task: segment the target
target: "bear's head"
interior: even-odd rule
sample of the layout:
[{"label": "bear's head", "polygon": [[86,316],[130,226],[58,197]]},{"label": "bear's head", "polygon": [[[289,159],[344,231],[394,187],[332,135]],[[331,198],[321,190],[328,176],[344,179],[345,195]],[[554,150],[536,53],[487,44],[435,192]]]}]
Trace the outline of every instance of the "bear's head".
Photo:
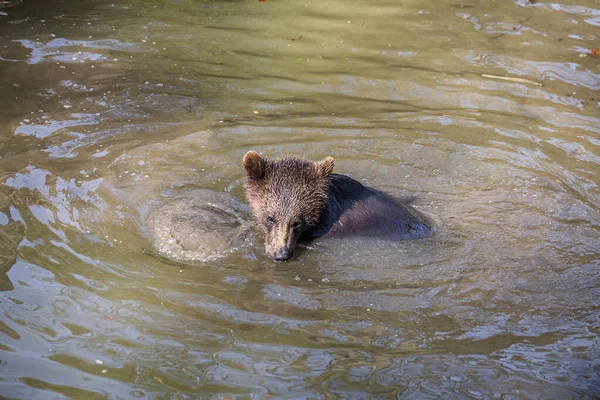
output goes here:
[{"label": "bear's head", "polygon": [[264,231],[266,252],[270,258],[276,261],[282,261],[290,259],[300,237],[315,227],[318,223],[326,204],[332,171],[334,164],[333,158],[328,157],[319,162],[313,162],[290,157],[277,160],[268,160],[261,158],[257,152],[250,151],[243,157],[243,165],[247,173],[245,185],[246,196],[257,225]]}]

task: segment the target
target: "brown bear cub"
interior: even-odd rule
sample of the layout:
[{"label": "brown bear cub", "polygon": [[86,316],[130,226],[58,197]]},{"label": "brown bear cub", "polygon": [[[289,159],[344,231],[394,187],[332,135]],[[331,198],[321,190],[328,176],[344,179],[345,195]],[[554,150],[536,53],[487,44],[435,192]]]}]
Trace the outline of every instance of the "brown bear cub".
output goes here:
[{"label": "brown bear cub", "polygon": [[264,231],[266,251],[270,258],[276,261],[284,261],[291,258],[298,241],[319,237],[324,235],[341,236],[366,236],[393,239],[411,239],[431,236],[433,232],[432,226],[424,216],[410,206],[401,204],[387,194],[365,186],[348,176],[332,173],[335,161],[329,156],[318,163],[290,157],[272,161],[261,158],[257,152],[250,151],[243,157],[243,165],[247,174],[245,185],[246,196],[257,224]]}]

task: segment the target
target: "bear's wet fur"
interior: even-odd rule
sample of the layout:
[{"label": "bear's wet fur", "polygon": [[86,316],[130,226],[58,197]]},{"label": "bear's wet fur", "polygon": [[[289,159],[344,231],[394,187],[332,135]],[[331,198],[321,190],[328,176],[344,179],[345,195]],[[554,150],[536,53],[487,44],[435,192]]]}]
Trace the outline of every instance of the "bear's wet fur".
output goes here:
[{"label": "bear's wet fur", "polygon": [[276,261],[284,261],[291,258],[298,241],[319,237],[325,235],[338,236],[365,236],[399,240],[423,238],[433,235],[433,228],[430,222],[420,213],[408,205],[400,203],[387,194],[365,186],[348,176],[333,173],[334,159],[329,157],[317,162],[291,157],[274,160],[266,160],[254,151],[249,151],[244,157],[242,162],[247,174],[245,185],[246,196],[256,223],[264,231],[266,251],[270,258]]}]

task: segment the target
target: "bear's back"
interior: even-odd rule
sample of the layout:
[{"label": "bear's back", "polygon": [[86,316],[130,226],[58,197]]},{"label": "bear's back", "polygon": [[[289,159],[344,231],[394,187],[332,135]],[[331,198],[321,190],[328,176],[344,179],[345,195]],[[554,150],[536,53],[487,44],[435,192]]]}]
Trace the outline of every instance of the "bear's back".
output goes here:
[{"label": "bear's back", "polygon": [[332,173],[325,213],[318,229],[323,234],[335,236],[365,236],[399,240],[404,239],[413,239],[429,237],[433,234],[433,226],[423,215],[409,205],[401,203],[385,193],[365,186],[348,176]]}]

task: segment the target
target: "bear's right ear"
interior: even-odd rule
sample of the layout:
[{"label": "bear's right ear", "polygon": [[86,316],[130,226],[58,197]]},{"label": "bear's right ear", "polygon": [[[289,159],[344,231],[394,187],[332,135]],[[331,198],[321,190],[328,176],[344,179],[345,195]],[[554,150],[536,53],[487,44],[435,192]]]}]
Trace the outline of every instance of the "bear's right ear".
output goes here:
[{"label": "bear's right ear", "polygon": [[265,172],[265,162],[256,151],[248,151],[243,158],[242,163],[247,173],[247,176],[254,179],[263,179]]}]

